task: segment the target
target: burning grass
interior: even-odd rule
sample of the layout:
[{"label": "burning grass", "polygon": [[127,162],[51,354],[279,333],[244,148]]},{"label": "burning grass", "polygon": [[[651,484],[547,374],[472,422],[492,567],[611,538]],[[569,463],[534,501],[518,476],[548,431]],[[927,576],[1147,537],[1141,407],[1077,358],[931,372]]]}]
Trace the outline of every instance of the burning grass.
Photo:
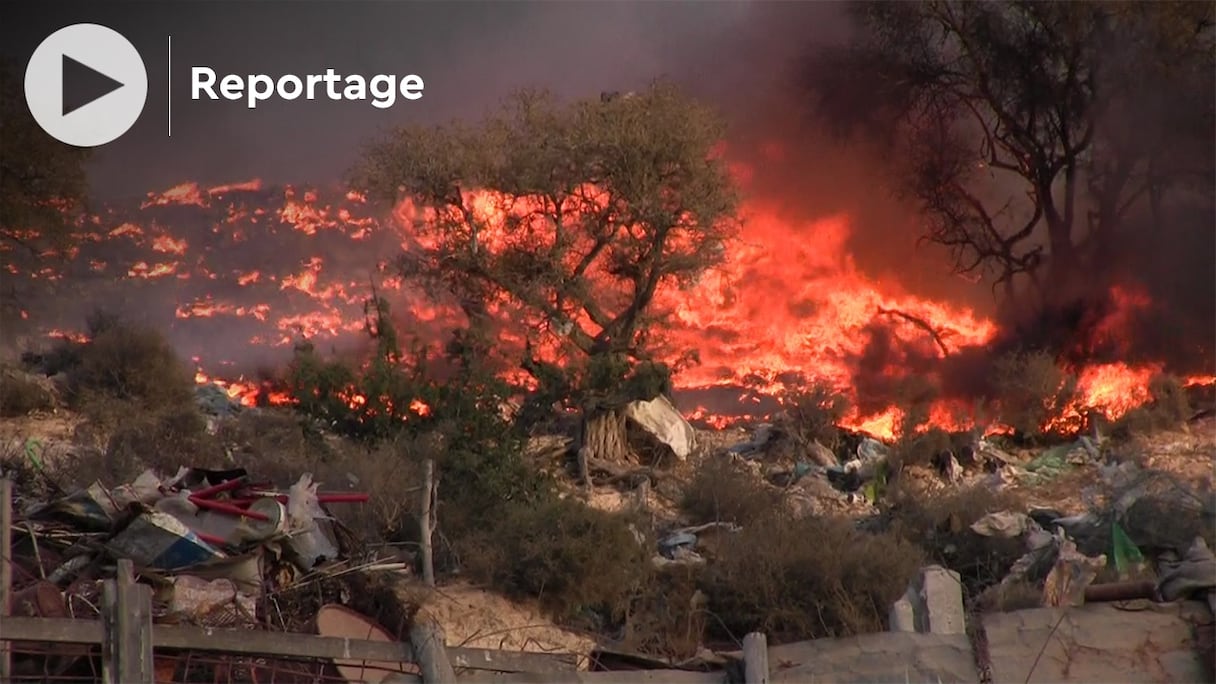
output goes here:
[{"label": "burning grass", "polygon": [[1016,433],[1032,439],[1040,436],[1051,423],[1051,419],[1061,416],[1077,395],[1077,379],[1059,366],[1053,356],[1044,352],[1017,352],[998,359],[994,369],[993,385],[1000,393],[998,400],[1001,410],[1002,421],[1012,427]]}]

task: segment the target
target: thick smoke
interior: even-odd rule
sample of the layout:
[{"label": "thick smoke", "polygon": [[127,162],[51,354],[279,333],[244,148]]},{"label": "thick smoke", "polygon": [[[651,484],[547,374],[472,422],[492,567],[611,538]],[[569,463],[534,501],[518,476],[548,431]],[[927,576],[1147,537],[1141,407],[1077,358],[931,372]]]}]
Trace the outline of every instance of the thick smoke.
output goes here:
[{"label": "thick smoke", "polygon": [[[191,180],[210,185],[261,177],[270,188],[289,182],[329,186],[341,177],[367,137],[390,125],[476,118],[514,88],[541,85],[565,97],[594,97],[603,91],[639,89],[655,77],[670,77],[719,107],[730,121],[730,155],[755,171],[746,192],[800,224],[843,213],[850,218],[848,249],[860,270],[893,290],[965,304],[985,314],[998,313],[990,288],[951,275],[946,253],[917,243],[923,227],[915,208],[895,200],[887,160],[863,145],[841,145],[812,121],[802,69],[813,50],[849,40],[849,26],[840,3],[713,3],[531,4],[471,5],[315,4],[232,6],[216,3],[205,20],[182,20],[193,5],[161,10],[142,4],[109,22],[155,55],[165,33],[174,33],[175,64],[211,60],[218,71],[314,71],[330,64],[354,71],[402,70],[421,73],[428,81],[424,100],[386,112],[349,104],[277,104],[249,112],[218,103],[178,106],[173,139],[165,139],[158,116],[146,116],[129,135],[101,151],[90,173],[99,201],[137,197]],[[1216,319],[1216,236],[1210,198],[1192,207],[1174,206],[1167,226],[1143,221],[1086,280],[1096,287],[1066,300],[1048,317],[1002,319],[1005,332],[994,351],[1035,344],[1100,360],[1175,360],[1180,371],[1211,363]],[[885,372],[895,364],[909,374],[945,371],[948,393],[979,394],[991,353],[954,354],[944,365],[930,336],[912,348],[889,332],[898,320],[875,317],[867,351],[856,359],[858,393],[881,405],[904,389]],[[308,253],[253,239],[232,254],[211,252],[208,263],[231,259],[231,270],[298,272]],[[1114,282],[1138,285],[1156,305],[1132,317],[1118,343],[1090,334],[1113,308],[1108,286]],[[272,363],[244,332],[211,326],[203,343],[246,367]],[[99,305],[137,315],[149,309],[147,293],[138,291],[100,301],[60,296],[39,306],[83,317],[84,310]],[[365,281],[385,255],[348,255],[338,245],[321,255]],[[27,24],[30,35],[7,44],[25,50],[62,20],[49,14]],[[161,66],[151,63],[149,103],[164,101]],[[197,344],[199,333],[167,320],[172,335]],[[174,97],[182,101],[185,86],[175,81]]]},{"label": "thick smoke", "polygon": [[[875,321],[869,349],[857,360],[857,382],[883,400],[896,391],[888,369],[899,366],[914,374],[933,370],[943,373],[947,393],[972,396],[992,391],[985,381],[994,358],[1013,350],[1042,349],[1058,355],[1065,364],[1165,362],[1167,370],[1180,373],[1212,373],[1216,365],[1216,213],[1210,176],[1216,145],[1210,125],[1198,145],[1175,142],[1176,154],[1191,156],[1190,167],[1201,170],[1197,188],[1166,194],[1155,217],[1145,208],[1131,213],[1098,260],[1072,266],[1080,272],[1073,290],[1046,293],[1046,306],[1027,310],[999,304],[985,282],[975,284],[946,276],[950,266],[942,249],[914,246],[921,230],[915,207],[892,199],[889,162],[858,143],[843,148],[808,116],[807,61],[818,49],[847,41],[850,33],[843,4],[770,4],[754,6],[747,20],[718,51],[735,56],[735,70],[722,78],[717,98],[731,112],[744,139],[757,143],[743,146],[760,170],[752,192],[775,198],[791,212],[804,216],[843,210],[853,218],[852,251],[865,271],[921,294],[967,303],[995,315],[1002,331],[988,349],[959,354],[942,364],[931,343],[926,349],[899,349],[902,344]],[[1122,115],[1139,126],[1125,126],[1126,144],[1146,144],[1133,138],[1146,129],[1168,131],[1180,105],[1213,111],[1211,83],[1199,90],[1157,82],[1123,107]],[[1130,64],[1143,57],[1117,45],[1108,62]],[[776,137],[784,139],[781,156],[765,155],[764,143]],[[873,86],[860,81],[850,85],[863,89]]]}]

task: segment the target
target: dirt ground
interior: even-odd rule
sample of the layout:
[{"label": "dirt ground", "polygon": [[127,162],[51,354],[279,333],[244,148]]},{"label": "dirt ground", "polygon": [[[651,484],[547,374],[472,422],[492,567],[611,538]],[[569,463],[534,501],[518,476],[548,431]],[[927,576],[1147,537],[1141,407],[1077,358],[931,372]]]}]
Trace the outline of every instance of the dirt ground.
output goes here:
[{"label": "dirt ground", "polygon": [[588,654],[595,645],[594,640],[587,636],[554,626],[535,605],[514,602],[498,595],[461,583],[440,586],[427,600],[426,609],[444,628],[449,646],[454,646],[532,652],[548,652]]}]

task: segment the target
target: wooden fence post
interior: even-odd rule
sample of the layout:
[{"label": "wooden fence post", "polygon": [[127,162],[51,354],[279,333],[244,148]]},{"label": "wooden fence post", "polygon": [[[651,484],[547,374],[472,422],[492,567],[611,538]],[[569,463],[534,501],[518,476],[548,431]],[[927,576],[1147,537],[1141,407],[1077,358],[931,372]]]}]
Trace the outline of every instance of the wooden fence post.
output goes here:
[{"label": "wooden fence post", "polygon": [[151,588],[135,582],[132,562],[128,559],[119,559],[115,579],[105,581],[103,585],[102,619],[104,627],[103,636],[103,683],[108,684],[154,684],[154,667],[152,653],[152,631]]},{"label": "wooden fence post", "polygon": [[442,628],[425,610],[419,610],[416,615],[409,636],[415,659],[419,667],[423,684],[455,684],[456,677],[446,650],[446,637]]},{"label": "wooden fence post", "polygon": [[746,634],[743,640],[743,651],[745,684],[768,684],[769,678],[768,651],[766,634],[757,632]]},{"label": "wooden fence post", "polygon": [[[12,564],[12,543],[11,539],[12,515],[12,482],[7,478],[0,478],[0,623],[11,612]],[[9,641],[0,640],[0,682],[11,681],[11,650]]]}]

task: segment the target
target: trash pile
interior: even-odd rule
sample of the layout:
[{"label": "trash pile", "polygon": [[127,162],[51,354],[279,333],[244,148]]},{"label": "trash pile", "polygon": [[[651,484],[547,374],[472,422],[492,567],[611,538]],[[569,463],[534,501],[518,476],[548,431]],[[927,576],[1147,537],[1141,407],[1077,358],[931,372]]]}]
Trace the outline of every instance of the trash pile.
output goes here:
[{"label": "trash pile", "polygon": [[[1019,583],[1042,588],[1042,606],[1070,606],[1096,600],[1152,599],[1167,602],[1194,596],[1202,597],[1216,590],[1216,560],[1202,535],[1216,524],[1216,499],[1211,492],[1195,492],[1168,474],[1142,470],[1133,462],[1099,467],[1103,488],[1111,493],[1104,503],[1098,501],[1095,487],[1081,493],[1089,503],[1089,512],[1068,516],[1052,509],[1032,508],[1027,512],[1001,511],[988,514],[971,525],[971,531],[984,537],[1023,540],[1026,552],[992,591],[999,592]],[[1108,582],[1094,585],[1100,574],[1106,575]]]},{"label": "trash pile", "polygon": [[[109,489],[98,481],[80,491],[46,502],[34,502],[16,517],[13,552],[18,593],[15,609],[25,608],[30,617],[85,617],[96,604],[97,581],[112,571],[116,559],[131,559],[139,575],[156,587],[157,618],[208,626],[257,625],[261,598],[310,577],[325,576],[330,568],[347,566],[351,546],[348,533],[326,509],[326,503],[366,503],[368,494],[322,492],[308,473],[284,491],[251,477],[244,469],[210,470],[183,467],[173,476],[164,480],[150,469],[128,484]],[[56,600],[21,601],[21,584],[32,597],[56,593]]]},{"label": "trash pile", "polygon": [[[948,488],[1019,492],[1024,501],[1048,490],[1068,500],[1067,512],[1028,504],[1026,509],[992,512],[970,526],[969,534],[1024,543],[1024,554],[991,591],[990,598],[1016,587],[1035,591],[1037,606],[1079,605],[1085,601],[1141,598],[1170,601],[1193,596],[1216,595],[1216,559],[1209,548],[1211,531],[1216,529],[1216,493],[1206,484],[1195,485],[1166,471],[1141,466],[1137,460],[1116,458],[1117,446],[1097,432],[1038,451],[1005,449],[1003,440],[961,433],[936,449],[927,463],[913,467],[911,477],[924,479],[920,497]],[[883,494],[896,457],[893,447],[866,435],[846,435],[836,452],[819,443],[791,439],[778,425],[762,424],[746,440],[724,448],[710,458],[728,458],[749,467],[770,484],[786,491],[788,501],[804,514],[848,514],[864,529],[883,529]],[[684,553],[689,543],[675,544],[675,537],[668,545]],[[910,477],[907,465],[899,477]],[[696,537],[685,535],[678,539],[685,542]]]}]

